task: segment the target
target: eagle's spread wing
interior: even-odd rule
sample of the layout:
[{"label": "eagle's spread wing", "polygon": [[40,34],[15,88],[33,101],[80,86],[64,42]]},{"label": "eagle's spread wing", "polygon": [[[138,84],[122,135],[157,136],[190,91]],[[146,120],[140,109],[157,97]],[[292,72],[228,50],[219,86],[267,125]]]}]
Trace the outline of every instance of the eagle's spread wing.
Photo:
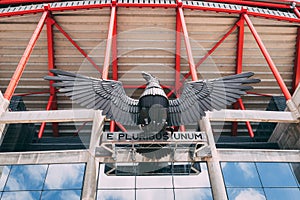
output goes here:
[{"label": "eagle's spread wing", "polygon": [[52,80],[56,82],[52,86],[60,88],[59,91],[64,93],[73,100],[80,105],[90,109],[98,109],[103,110],[103,114],[108,118],[115,120],[125,125],[136,125],[138,120],[139,109],[138,104],[138,100],[133,99],[127,96],[125,92],[121,82],[117,81],[109,80],[98,79],[68,72],[59,70],[52,70],[50,71],[57,76],[46,76],[45,79],[48,80]]},{"label": "eagle's spread wing", "polygon": [[254,75],[251,71],[246,73],[238,74],[215,79],[204,80],[187,82],[185,84],[180,98],[173,100],[169,100],[169,117],[168,121],[169,125],[174,125],[176,126],[184,124],[188,124],[196,122],[204,116],[205,116],[205,111],[210,111],[214,109],[219,110],[226,107],[226,105],[230,105],[235,102],[239,98],[246,93],[247,90],[253,89],[251,86],[243,85],[244,84],[261,82],[259,79],[250,79],[248,78]]}]

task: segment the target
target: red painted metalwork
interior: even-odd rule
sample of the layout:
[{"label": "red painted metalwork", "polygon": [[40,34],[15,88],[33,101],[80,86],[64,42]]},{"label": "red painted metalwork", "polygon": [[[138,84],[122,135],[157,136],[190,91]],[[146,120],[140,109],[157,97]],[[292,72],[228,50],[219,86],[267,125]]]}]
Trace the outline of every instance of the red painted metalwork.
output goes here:
[{"label": "red painted metalwork", "polygon": [[[181,32],[182,28],[179,13],[177,9],[176,16],[176,38],[175,43],[176,41],[175,58],[175,92],[177,95],[180,89],[181,84],[180,83],[180,74],[181,68],[180,64],[181,56]],[[170,96],[173,92],[174,94],[173,90],[170,92]]]},{"label": "red painted metalwork", "polygon": [[[237,27],[240,20],[223,36],[212,48],[212,49],[209,50],[205,56],[200,59],[196,65],[196,69],[197,68],[212,54],[224,41]],[[183,81],[187,79],[191,74],[191,71],[185,75],[183,79]]]},{"label": "red painted metalwork", "polygon": [[190,70],[192,78],[193,81],[198,80],[197,73],[194,62],[194,57],[193,59],[192,51],[190,43],[187,29],[183,12],[182,5],[182,1],[180,0],[177,1],[178,7],[178,12],[182,29],[183,34],[186,48],[188,59]]},{"label": "red painted metalwork", "polygon": [[58,2],[62,0],[0,0],[0,5],[6,5],[17,4],[32,3],[43,3]]},{"label": "red painted metalwork", "polygon": [[[249,135],[252,139],[254,137],[254,133],[252,128],[250,122],[247,123],[246,121],[246,125],[249,133]],[[242,98],[238,99],[238,101],[237,101],[239,105],[242,110],[246,110],[245,109],[242,99],[240,99]]]},{"label": "red painted metalwork", "polygon": [[300,13],[298,9],[296,8],[298,7],[294,7],[294,9],[293,9],[295,14],[296,14],[299,19],[300,17]]},{"label": "red painted metalwork", "polygon": [[300,28],[298,27],[297,31],[296,48],[296,55],[294,67],[294,71],[293,84],[293,91],[295,91],[298,86],[300,82]]},{"label": "red painted metalwork", "polygon": [[22,75],[30,56],[33,49],[38,39],[48,15],[48,11],[46,9],[42,15],[38,24],[26,48],[21,59],[20,60],[18,65],[16,69],[4,94],[4,98],[8,100],[10,100],[11,99],[14,92]]},{"label": "red painted metalwork", "polygon": [[114,23],[113,31],[112,44],[112,76],[113,80],[118,80],[118,60],[117,43],[117,11],[115,12]]},{"label": "red painted metalwork", "polygon": [[[48,67],[49,75],[54,75],[49,71],[55,68],[54,61],[54,54],[53,31],[53,27],[54,23],[50,14],[49,13],[47,20],[47,33],[48,51]],[[51,81],[50,82],[50,96],[53,96],[52,104],[50,109],[55,110],[57,110],[57,101],[56,90],[53,86],[52,84],[55,82]],[[53,135],[57,137],[58,135],[58,123],[54,122],[52,125]]]},{"label": "red painted metalwork", "polygon": [[109,67],[110,57],[112,45],[112,41],[113,35],[116,19],[116,5],[112,5],[111,10],[110,21],[109,26],[107,39],[106,44],[106,48],[104,60],[102,76],[103,79],[108,79],[108,75]]},{"label": "red painted metalwork", "polygon": [[[42,136],[46,125],[47,124],[43,122],[40,127],[40,128],[38,135],[39,140]],[[52,94],[49,98],[48,103],[46,109],[46,110],[50,110],[52,106],[52,104],[54,97]]]},{"label": "red painted metalwork", "polygon": [[277,2],[279,3],[264,2],[260,1],[261,2],[256,1],[234,0],[208,0],[206,1],[215,2],[225,3],[241,5],[254,6],[263,7],[276,8],[289,9],[290,7],[290,5],[286,4],[282,4],[283,2],[287,2],[291,3],[294,1],[288,1],[282,0]]},{"label": "red painted metalwork", "polygon": [[291,99],[291,95],[281,76],[274,63],[272,59],[262,41],[256,30],[253,25],[250,19],[247,14],[244,14],[244,17],[247,24],[257,43],[269,66],[283,93],[287,101]]},{"label": "red painted metalwork", "polygon": [[[79,5],[55,7],[49,9],[52,11],[61,11],[72,10],[89,9],[100,8],[111,7],[111,4],[107,3],[103,4],[98,4]],[[240,10],[232,9],[228,9],[217,7],[205,7],[194,5],[186,5],[188,4],[183,5],[181,4],[182,8],[186,9],[190,9],[208,11],[220,12],[231,13],[241,14],[244,13]],[[179,5],[175,4],[163,4],[155,3],[151,4],[137,3],[119,3],[115,5],[118,7],[143,7],[164,8],[175,8]],[[291,17],[281,16],[277,16],[265,13],[252,12],[248,12],[247,14],[253,16],[261,17],[265,18],[274,19],[292,22],[300,22],[300,19],[293,18]],[[23,15],[42,12],[45,10],[38,8],[40,9],[25,10],[8,12],[0,13],[0,17],[18,15]],[[258,4],[253,4],[253,6],[259,6],[259,2],[255,2]],[[272,4],[275,6],[276,8],[276,4]],[[280,6],[277,7],[280,8]]]},{"label": "red painted metalwork", "polygon": [[69,34],[65,32],[62,28],[55,20],[51,18],[54,22],[55,27],[72,43],[75,48],[77,48],[78,51],[91,63],[95,69],[96,69],[101,73],[102,71],[100,67],[98,67],[98,66],[88,55],[72,38],[68,35]]}]

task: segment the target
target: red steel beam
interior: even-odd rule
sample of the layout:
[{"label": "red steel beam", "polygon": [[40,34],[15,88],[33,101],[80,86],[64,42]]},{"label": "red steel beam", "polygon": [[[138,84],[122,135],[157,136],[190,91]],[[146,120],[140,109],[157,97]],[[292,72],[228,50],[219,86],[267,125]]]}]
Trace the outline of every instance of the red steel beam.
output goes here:
[{"label": "red steel beam", "polygon": [[195,65],[194,60],[192,53],[191,45],[189,39],[188,33],[184,16],[182,7],[183,5],[181,0],[177,0],[178,8],[178,12],[182,29],[183,34],[186,48],[190,70],[192,76],[192,80],[194,81],[198,80],[197,73]]},{"label": "red steel beam", "polygon": [[[99,4],[77,5],[68,6],[54,7],[49,9],[52,11],[61,11],[72,10],[89,9],[100,8],[111,7],[111,4],[107,3],[103,4],[99,3]],[[240,10],[232,9],[227,9],[219,7],[208,7],[210,6],[205,7],[196,5],[188,5],[186,4],[181,6],[184,8],[189,9],[208,11],[220,12],[231,13],[241,14],[244,13]],[[117,6],[120,7],[143,7],[164,8],[176,8],[178,4],[163,4],[155,3],[151,4],[137,3],[118,3]],[[295,18],[291,17],[281,16],[277,16],[266,13],[250,12],[246,14],[253,16],[280,20],[299,23],[300,19]],[[19,11],[15,11],[0,13],[0,17],[18,15],[23,15],[35,13],[43,12],[43,9],[39,8],[40,9],[23,10]],[[277,7],[280,8],[280,6]],[[267,6],[262,6],[265,7]]]},{"label": "red steel beam", "polygon": [[51,18],[54,22],[55,27],[72,43],[75,48],[77,48],[78,51],[91,63],[95,69],[96,69],[101,73],[102,71],[100,67],[99,69],[99,67],[88,55],[74,40],[70,37],[68,33],[66,33],[58,23],[52,18]]},{"label": "red steel beam", "polygon": [[[49,13],[47,20],[47,34],[48,52],[48,69],[49,75],[53,76],[53,74],[49,71],[55,68],[54,61],[54,51],[53,32],[53,28],[54,22],[52,19],[51,15]],[[50,109],[55,110],[57,110],[57,101],[56,90],[53,86],[54,81],[51,81],[49,82],[50,86],[50,95],[53,96],[52,104]],[[53,135],[57,137],[58,135],[58,123],[54,122],[52,125]]]},{"label": "red steel beam", "polygon": [[107,39],[106,44],[106,48],[104,60],[102,76],[103,79],[108,79],[109,65],[110,61],[110,57],[112,46],[112,41],[113,35],[116,19],[116,0],[113,0],[112,2],[110,20],[109,26]]},{"label": "red steel beam", "polygon": [[[104,60],[102,76],[102,79],[108,79],[109,66],[110,60],[110,56],[112,49],[112,45],[114,49],[113,50],[113,57],[116,56],[113,59],[113,63],[116,58],[117,54],[116,45],[116,41],[112,41],[116,39],[114,34],[116,34],[116,0],[112,0],[111,10],[110,21],[108,29],[108,34],[106,43],[106,47]],[[115,128],[115,121],[111,120],[110,123],[110,132],[114,132]],[[117,63],[114,63],[115,64],[113,69],[115,74],[114,75],[116,79],[117,77]]]},{"label": "red steel beam", "polygon": [[115,12],[114,23],[113,31],[112,44],[112,76],[113,80],[118,80],[118,59],[117,42],[117,11]]},{"label": "red steel beam", "polygon": [[298,86],[300,82],[300,29],[298,26],[297,31],[296,48],[296,55],[294,67],[294,71],[293,84],[293,92],[295,91]]},{"label": "red steel beam", "polygon": [[284,2],[292,3],[294,1],[289,1],[281,0],[277,2],[279,3],[263,2],[244,0],[208,0],[206,1],[216,2],[225,3],[241,5],[253,6],[262,7],[278,8],[285,9],[289,9],[290,7],[290,5],[288,4],[281,4]]},{"label": "red steel beam", "polygon": [[245,12],[244,17],[246,22],[249,28],[257,43],[271,70],[273,74],[279,85],[279,86],[283,93],[287,101],[291,99],[291,95],[281,76],[272,59],[266,48],[257,32],[250,19],[248,15]]},{"label": "red steel beam", "polygon": [[294,12],[299,19],[300,17],[300,13],[298,9],[296,8],[298,7],[294,7],[293,11],[294,9]]},{"label": "red steel beam", "polygon": [[[47,123],[43,122],[40,127],[39,134],[38,132],[38,137],[39,139],[42,138],[42,137],[46,124]],[[54,96],[52,95],[50,95],[46,109],[46,110],[50,110],[52,106],[52,103],[54,99]]]},{"label": "red steel beam", "polygon": [[[178,11],[177,9],[176,16],[176,40],[175,59],[175,91],[177,95],[180,89],[181,84],[180,83],[180,77],[181,65],[180,67],[181,61],[180,63],[181,57],[181,32],[182,28],[180,20],[180,16]],[[172,91],[169,93],[173,93]]]},{"label": "red steel beam", "polygon": [[27,63],[35,45],[43,28],[43,27],[48,15],[48,10],[47,12],[48,7],[44,7],[45,10],[41,17],[35,30],[20,60],[16,69],[4,94],[4,98],[10,101],[14,92],[23,73],[25,69]]},{"label": "red steel beam", "polygon": [[[224,40],[233,32],[234,32],[238,25],[236,24],[238,24],[240,20],[223,36],[210,50],[209,50],[205,56],[201,58],[195,66],[196,66],[197,69],[212,53],[224,42]],[[185,80],[191,75],[191,71],[185,75],[183,80]]]}]

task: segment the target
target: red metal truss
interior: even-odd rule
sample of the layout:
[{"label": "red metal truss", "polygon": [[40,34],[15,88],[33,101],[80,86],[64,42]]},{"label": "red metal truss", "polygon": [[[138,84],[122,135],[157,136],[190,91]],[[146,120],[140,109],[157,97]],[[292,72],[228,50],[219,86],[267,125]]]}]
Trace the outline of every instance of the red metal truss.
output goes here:
[{"label": "red metal truss", "polygon": [[291,95],[280,74],[271,57],[261,39],[251,21],[248,15],[245,12],[244,17],[246,22],[258,45],[270,68],[282,91],[287,101],[291,99]]},{"label": "red metal truss", "polygon": [[38,24],[22,56],[14,73],[6,90],[4,94],[4,98],[8,100],[10,100],[11,99],[14,92],[23,73],[32,51],[36,43],[43,28],[45,22],[47,18],[49,11],[48,13],[47,8],[44,9],[46,9],[42,15]]},{"label": "red metal truss", "polygon": [[293,83],[293,87],[292,85],[293,92],[295,91],[298,86],[300,82],[300,28],[298,27],[297,31],[296,48],[296,55],[294,67],[294,72]]},{"label": "red metal truss", "polygon": [[49,20],[52,20],[56,28],[65,36],[82,55],[92,64],[95,69],[96,69],[101,73],[102,71],[100,67],[95,63],[81,47],[70,37],[68,33],[64,31],[62,27],[52,18],[49,18]]}]

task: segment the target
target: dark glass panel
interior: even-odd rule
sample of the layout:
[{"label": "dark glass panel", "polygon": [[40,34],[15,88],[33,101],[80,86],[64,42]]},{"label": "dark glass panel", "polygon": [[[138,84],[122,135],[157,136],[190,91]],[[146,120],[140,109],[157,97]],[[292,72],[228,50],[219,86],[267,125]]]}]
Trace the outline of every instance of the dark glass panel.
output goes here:
[{"label": "dark glass panel", "polygon": [[48,191],[43,191],[42,194],[41,200],[80,200],[81,196],[81,190],[50,190]]},{"label": "dark glass panel", "polygon": [[298,186],[294,175],[292,171],[291,170],[289,163],[256,163],[261,180],[264,187],[296,187]]},{"label": "dark glass panel", "polygon": [[175,189],[175,200],[213,200],[212,193],[210,188],[197,188],[193,189]]},{"label": "dark glass panel", "polygon": [[134,200],[135,198],[135,191],[133,190],[98,190],[97,193],[97,200]]},{"label": "dark glass panel", "polygon": [[254,163],[242,162],[222,162],[221,164],[224,180],[227,188],[228,187],[261,187],[261,185],[257,171]]},{"label": "dark glass panel", "polygon": [[47,165],[13,165],[7,181],[7,184],[5,186],[4,191],[9,191],[28,190],[42,190],[43,185],[47,169]]},{"label": "dark glass panel", "polygon": [[44,188],[45,190],[50,189],[81,189],[83,184],[83,180],[85,167],[85,164],[52,164],[54,165],[49,165],[48,173],[47,174]]}]

